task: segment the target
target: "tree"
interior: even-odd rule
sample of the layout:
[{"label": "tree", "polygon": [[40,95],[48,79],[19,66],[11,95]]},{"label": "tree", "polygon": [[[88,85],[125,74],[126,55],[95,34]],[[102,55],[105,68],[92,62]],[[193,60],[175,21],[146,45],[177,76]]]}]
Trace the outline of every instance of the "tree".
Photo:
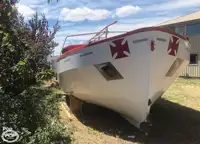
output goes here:
[{"label": "tree", "polygon": [[[3,37],[0,42],[1,46],[0,55],[3,59],[0,65],[0,71],[2,72],[0,76],[0,84],[2,89],[7,93],[12,91],[13,95],[20,93],[27,87],[31,85],[36,84],[38,78],[48,77],[50,76],[44,76],[44,72],[49,75],[52,75],[52,72],[50,71],[50,67],[47,61],[47,56],[51,54],[57,45],[57,43],[53,41],[55,35],[59,28],[58,22],[55,24],[52,31],[49,30],[48,22],[43,14],[40,18],[37,12],[33,17],[28,23],[24,23],[23,18],[18,14],[16,10],[13,10],[13,13],[10,18],[11,20],[7,19],[7,22],[2,27],[2,31]],[[43,77],[41,75],[42,72]]]},{"label": "tree", "polygon": [[[23,127],[32,133],[29,135],[24,135],[20,142],[25,144],[31,141],[40,144],[45,144],[54,143],[64,136],[69,140],[68,135],[64,134],[64,129],[61,129],[62,125],[58,121],[58,100],[52,89],[43,87],[40,83],[40,81],[46,78],[50,78],[53,73],[47,61],[47,56],[52,53],[57,44],[53,39],[59,28],[58,22],[53,26],[53,30],[50,30],[48,23],[44,15],[40,15],[37,13],[27,22],[25,22],[23,17],[19,14],[12,1],[5,0],[0,3],[1,8],[0,11],[0,58],[1,56],[0,66],[0,135],[2,132],[2,127],[10,127],[20,133]],[[54,125],[51,125],[52,121],[56,121]]]},{"label": "tree", "polygon": [[0,69],[1,73],[0,78],[0,85],[1,89],[5,92],[11,92],[11,90],[15,91],[16,87],[15,86],[17,81],[21,78],[16,76],[20,74],[19,72],[17,75],[16,68],[20,66],[21,62],[17,67],[17,63],[24,59],[24,51],[28,50],[28,46],[26,43],[26,35],[23,34],[24,26],[24,22],[20,19],[22,19],[22,17],[18,15],[18,13],[16,9],[12,7],[11,3],[8,1],[4,1],[4,3],[0,3],[4,6],[3,7],[0,11],[1,15],[0,16],[1,21],[0,22],[0,47],[1,45],[0,54],[2,60],[0,64]]}]

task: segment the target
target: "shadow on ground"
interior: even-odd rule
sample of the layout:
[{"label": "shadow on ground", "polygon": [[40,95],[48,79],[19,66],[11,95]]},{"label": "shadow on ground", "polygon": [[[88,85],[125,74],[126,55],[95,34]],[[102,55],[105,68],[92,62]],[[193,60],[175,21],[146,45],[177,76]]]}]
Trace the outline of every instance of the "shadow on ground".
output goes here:
[{"label": "shadow on ground", "polygon": [[[83,115],[77,115],[77,117],[83,124],[108,135],[117,136],[123,139],[130,141],[137,142],[145,144],[180,144],[200,144],[200,112],[177,104],[164,99],[160,99],[153,105],[151,109],[152,117],[152,123],[153,125],[149,136],[146,136],[136,128],[128,122],[117,113],[107,109],[91,104],[85,104],[83,107]],[[128,136],[135,136],[135,138],[131,138]]]}]

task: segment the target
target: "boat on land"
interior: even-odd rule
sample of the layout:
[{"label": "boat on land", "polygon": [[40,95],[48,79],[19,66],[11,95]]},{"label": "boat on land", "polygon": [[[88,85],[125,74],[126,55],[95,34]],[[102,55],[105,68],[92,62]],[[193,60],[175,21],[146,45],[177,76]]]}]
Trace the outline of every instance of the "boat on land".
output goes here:
[{"label": "boat on land", "polygon": [[132,124],[139,128],[141,128],[143,124],[147,122],[151,107],[159,97],[160,98],[169,87],[179,76],[189,63],[190,51],[190,45],[189,41],[186,37],[173,32],[167,29],[159,27],[147,27],[127,32],[110,37],[107,35],[117,32],[115,31],[109,31],[108,28],[117,22],[115,22],[108,25],[100,31],[96,33],[90,33],[67,36],[65,42],[68,37],[72,37],[87,35],[94,35],[87,43],[65,46],[64,42],[62,52],[57,61],[57,68],[58,80],[63,90],[84,101],[102,106],[113,110],[119,113]]}]

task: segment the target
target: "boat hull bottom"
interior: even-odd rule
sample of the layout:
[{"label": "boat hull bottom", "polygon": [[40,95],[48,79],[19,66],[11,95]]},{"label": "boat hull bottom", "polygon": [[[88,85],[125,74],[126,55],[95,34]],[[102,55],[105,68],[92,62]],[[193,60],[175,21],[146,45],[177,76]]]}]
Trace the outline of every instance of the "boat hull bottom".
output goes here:
[{"label": "boat hull bottom", "polygon": [[[82,112],[82,104],[84,104],[85,103],[94,105],[103,107],[104,108],[109,108],[107,109],[111,110],[111,108],[106,107],[102,105],[96,104],[90,101],[86,101],[81,99],[79,99],[75,96],[69,94],[71,93],[68,93],[70,104],[69,102],[70,110],[74,113]],[[148,133],[150,129],[151,122],[149,118],[150,113],[149,116],[148,114],[146,120],[142,121],[144,122],[139,122],[123,114],[118,112],[118,111],[112,109],[113,111],[118,113],[121,117],[128,121],[128,122],[138,128],[142,131],[146,133]]]}]

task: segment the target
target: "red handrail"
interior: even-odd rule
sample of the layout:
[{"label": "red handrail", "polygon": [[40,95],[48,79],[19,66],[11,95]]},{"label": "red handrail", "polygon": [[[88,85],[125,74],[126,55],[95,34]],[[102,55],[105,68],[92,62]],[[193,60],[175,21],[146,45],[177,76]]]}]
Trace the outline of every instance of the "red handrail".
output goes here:
[{"label": "red handrail", "polygon": [[96,35],[92,37],[87,43],[87,44],[91,43],[92,39],[93,39],[98,36],[99,36],[98,38],[100,38],[100,36],[99,35],[105,30],[107,30],[106,38],[107,38],[107,34],[110,33],[121,33],[126,31],[121,31],[111,32],[109,31],[108,33],[108,27],[112,25],[117,23],[117,21],[115,21],[111,23],[106,26],[98,32],[86,33],[80,34],[70,35],[65,38],[62,48],[63,50],[66,40],[68,40],[66,39],[70,37],[81,36],[94,34]]},{"label": "red handrail", "polygon": [[90,43],[92,39],[93,39],[106,29],[110,26],[117,23],[117,21],[112,22],[111,24],[109,24],[106,26],[101,30],[93,37],[87,42]]},{"label": "red handrail", "polygon": [[96,34],[98,32],[94,32],[92,33],[88,33],[78,34],[66,36],[66,37],[63,44],[62,48],[64,48],[65,43],[67,39],[67,38],[76,36],[80,36],[87,35]]}]

